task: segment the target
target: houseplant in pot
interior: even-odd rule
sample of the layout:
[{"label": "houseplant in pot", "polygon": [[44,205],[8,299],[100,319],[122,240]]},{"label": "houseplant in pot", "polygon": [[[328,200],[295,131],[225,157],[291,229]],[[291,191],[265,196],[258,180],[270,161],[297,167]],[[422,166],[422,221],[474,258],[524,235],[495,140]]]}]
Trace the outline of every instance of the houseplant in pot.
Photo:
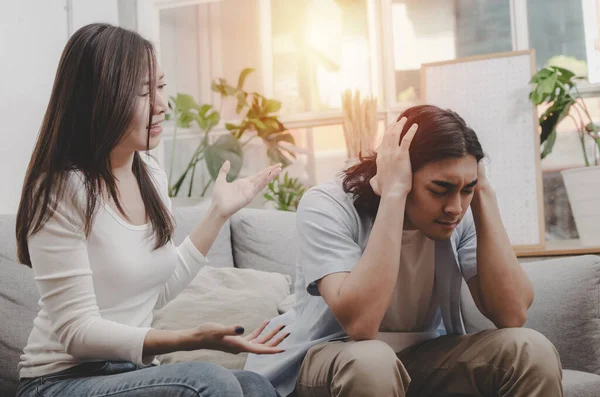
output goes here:
[{"label": "houseplant in pot", "polygon": [[599,157],[600,143],[599,127],[593,122],[591,115],[577,88],[576,80],[583,77],[577,76],[571,70],[556,66],[547,66],[536,73],[531,79],[532,87],[529,98],[536,105],[548,106],[539,119],[539,124],[541,128],[540,140],[542,145],[541,155],[543,159],[552,152],[557,136],[557,127],[560,122],[567,119],[572,122],[578,134],[581,145],[581,151],[585,166],[561,171],[579,235],[582,245],[600,245],[598,238],[600,231],[600,161]]},{"label": "houseplant in pot", "polygon": [[[211,104],[200,105],[189,95],[179,93],[169,99],[170,117],[175,119],[169,169],[169,193],[171,197],[185,195],[190,198],[193,194],[194,178],[198,167],[204,166],[209,177],[201,190],[200,197],[204,196],[216,178],[223,163],[228,159],[232,165],[228,178],[232,180],[239,176],[244,162],[244,147],[256,138],[260,138],[264,145],[268,159],[273,163],[282,163],[285,168],[295,156],[293,148],[296,142],[276,114],[282,105],[279,101],[267,98],[258,93],[245,91],[243,87],[246,79],[253,69],[244,69],[240,74],[236,86],[229,85],[225,79],[218,79],[212,83],[212,90],[221,94],[221,103],[219,109]],[[201,133],[201,139],[180,175],[175,175],[173,165],[176,153],[177,128],[188,128],[197,125]],[[224,128],[218,128],[222,125],[221,114],[222,103],[228,99],[236,102],[236,114],[240,116],[236,123],[224,123]],[[182,189],[187,181],[187,189]]]}]

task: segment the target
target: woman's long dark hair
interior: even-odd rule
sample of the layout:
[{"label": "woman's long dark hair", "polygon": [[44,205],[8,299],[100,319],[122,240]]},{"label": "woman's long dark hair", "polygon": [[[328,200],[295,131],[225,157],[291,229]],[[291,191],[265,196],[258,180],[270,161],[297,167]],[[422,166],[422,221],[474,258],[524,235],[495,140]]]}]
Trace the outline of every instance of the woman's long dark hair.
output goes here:
[{"label": "woman's long dark hair", "polygon": [[[155,75],[156,61],[152,44],[134,32],[106,24],[92,24],[83,27],[73,34],[62,53],[50,99],[24,181],[16,225],[17,253],[20,262],[31,267],[27,238],[41,229],[54,213],[57,204],[63,197],[69,171],[78,170],[83,176],[86,193],[85,224],[85,234],[89,236],[99,198],[106,192],[114,201],[120,212],[127,217],[120,203],[115,178],[110,168],[109,154],[127,134],[134,118],[143,79],[149,77],[150,82],[149,125],[151,125],[156,79]],[[156,189],[146,164],[136,151],[133,162],[133,172],[139,185],[146,212],[152,225],[157,249],[170,241],[174,228],[174,221]]]},{"label": "woman's long dark hair", "polygon": [[[406,117],[407,121],[401,135],[400,141],[412,124],[417,123],[419,127],[410,147],[410,158],[413,173],[429,162],[438,161],[449,158],[459,158],[468,155],[473,155],[479,161],[485,156],[480,143],[475,133],[455,111],[441,109],[431,105],[420,105],[405,110],[398,119]],[[364,157],[361,153],[359,163],[344,171],[343,187],[346,192],[353,194],[355,207],[360,214],[372,217],[376,216],[380,200],[379,196],[375,194],[370,184],[370,179],[376,175],[377,169],[376,163],[377,153],[370,153]]]}]

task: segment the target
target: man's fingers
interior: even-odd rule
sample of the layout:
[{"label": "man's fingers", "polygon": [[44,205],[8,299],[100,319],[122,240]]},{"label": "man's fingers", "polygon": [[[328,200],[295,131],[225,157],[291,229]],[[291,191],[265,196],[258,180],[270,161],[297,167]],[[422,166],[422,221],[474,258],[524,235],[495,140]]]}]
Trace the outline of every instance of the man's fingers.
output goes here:
[{"label": "man's fingers", "polygon": [[415,135],[418,129],[418,126],[415,122],[408,130],[402,140],[401,145],[400,145],[402,149],[408,150]]},{"label": "man's fingers", "polygon": [[398,146],[400,141],[400,137],[405,125],[407,121],[407,117],[403,117],[396,123],[392,126],[390,133],[389,139],[387,143],[388,148],[393,149],[393,148]]}]

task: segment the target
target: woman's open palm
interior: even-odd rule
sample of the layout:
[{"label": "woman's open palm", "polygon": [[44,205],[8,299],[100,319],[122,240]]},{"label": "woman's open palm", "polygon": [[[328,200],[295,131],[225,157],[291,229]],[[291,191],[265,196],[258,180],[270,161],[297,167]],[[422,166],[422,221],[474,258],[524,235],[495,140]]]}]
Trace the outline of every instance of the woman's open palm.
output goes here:
[{"label": "woman's open palm", "polygon": [[216,180],[212,196],[212,200],[213,204],[221,216],[229,217],[249,204],[259,192],[263,190],[281,171],[283,165],[279,164],[270,166],[255,174],[245,178],[238,179],[232,182],[228,182],[226,178],[230,168],[230,162],[226,161],[223,165]]}]

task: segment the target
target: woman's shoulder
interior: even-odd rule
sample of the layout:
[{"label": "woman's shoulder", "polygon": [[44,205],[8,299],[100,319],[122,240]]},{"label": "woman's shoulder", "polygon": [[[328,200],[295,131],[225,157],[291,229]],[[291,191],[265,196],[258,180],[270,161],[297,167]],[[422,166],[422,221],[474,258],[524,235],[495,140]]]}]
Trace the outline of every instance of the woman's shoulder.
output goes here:
[{"label": "woman's shoulder", "polygon": [[154,177],[158,177],[160,179],[167,179],[167,175],[165,171],[153,155],[140,152],[140,156],[142,160],[145,164],[147,168]]}]

